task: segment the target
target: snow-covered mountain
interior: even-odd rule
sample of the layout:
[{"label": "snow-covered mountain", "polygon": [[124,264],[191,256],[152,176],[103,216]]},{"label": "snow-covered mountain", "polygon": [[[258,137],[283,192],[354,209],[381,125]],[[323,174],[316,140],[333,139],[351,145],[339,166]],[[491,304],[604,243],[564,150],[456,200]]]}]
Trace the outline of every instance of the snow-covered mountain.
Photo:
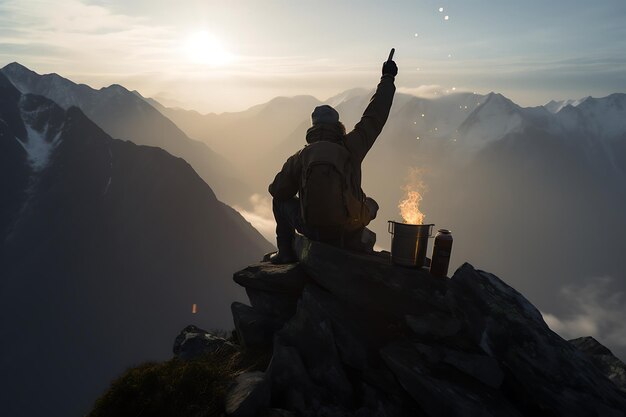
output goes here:
[{"label": "snow-covered mountain", "polygon": [[77,84],[56,74],[40,75],[17,63],[10,63],[0,70],[23,93],[31,93],[47,97],[65,109],[75,105],[114,138],[125,139],[141,145],[157,146],[176,156],[181,157],[190,163],[203,179],[214,189],[221,200],[231,203],[249,195],[251,190],[240,180],[231,163],[211,149],[207,144],[190,138],[170,120],[153,107],[151,103],[136,94],[117,84],[97,90],[83,84]]},{"label": "snow-covered mountain", "polygon": [[555,115],[565,132],[569,134],[582,134],[608,140],[622,139],[626,133],[626,94],[620,93],[616,93],[603,98],[587,98],[576,106],[570,105],[564,107]]},{"label": "snow-covered mountain", "polygon": [[[151,359],[165,359],[170,356],[169,343],[180,329],[194,320],[208,327],[229,329],[231,325],[230,302],[245,296],[230,280],[233,271],[255,261],[273,247],[234,210],[218,200],[213,192],[185,161],[158,148],[142,146],[111,138],[76,107],[64,109],[43,96],[22,94],[0,73],[0,333],[6,342],[0,345],[0,415],[17,417],[39,415],[64,416],[85,414],[103,389],[128,366]],[[192,303],[198,304],[198,313],[191,315]]]},{"label": "snow-covered mountain", "polygon": [[546,128],[550,125],[549,119],[550,114],[544,107],[528,108],[522,108],[504,96],[492,92],[486,96],[483,102],[474,110],[468,116],[458,128],[460,145],[479,149],[512,133],[518,133],[531,126]]},{"label": "snow-covered mountain", "polygon": [[565,107],[569,105],[575,107],[590,97],[585,97],[580,99],[575,99],[557,100],[559,101],[552,100],[544,105],[545,108],[552,113],[557,113]]}]

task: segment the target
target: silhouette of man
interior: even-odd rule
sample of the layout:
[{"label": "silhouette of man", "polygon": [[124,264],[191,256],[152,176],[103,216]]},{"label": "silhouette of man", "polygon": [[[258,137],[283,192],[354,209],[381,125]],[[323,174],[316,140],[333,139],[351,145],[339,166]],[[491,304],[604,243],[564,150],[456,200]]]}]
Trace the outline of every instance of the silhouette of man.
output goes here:
[{"label": "silhouette of man", "polygon": [[[376,217],[378,206],[374,200],[366,196],[361,187],[361,163],[381,132],[389,114],[395,90],[394,80],[399,69],[391,58],[383,63],[382,76],[375,92],[361,118],[352,131],[347,134],[337,111],[329,105],[322,105],[315,108],[311,116],[312,126],[307,130],[305,147],[287,159],[281,170],[269,186],[269,192],[273,198],[273,211],[277,224],[276,231],[278,252],[269,257],[271,262],[277,264],[292,263],[297,261],[293,245],[296,230],[311,239],[353,249],[364,249],[362,237],[367,224]],[[369,241],[370,250],[374,242]]]}]

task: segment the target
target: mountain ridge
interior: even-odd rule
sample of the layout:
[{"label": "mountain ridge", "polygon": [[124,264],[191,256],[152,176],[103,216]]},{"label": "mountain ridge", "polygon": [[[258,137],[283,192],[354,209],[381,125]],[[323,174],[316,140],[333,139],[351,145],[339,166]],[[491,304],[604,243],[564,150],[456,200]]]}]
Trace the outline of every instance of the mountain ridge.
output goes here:
[{"label": "mountain ridge", "polygon": [[109,134],[114,137],[132,141],[138,144],[161,147],[176,156],[182,157],[188,161],[211,186],[215,187],[220,198],[228,202],[237,201],[251,195],[248,186],[237,178],[237,174],[231,164],[204,143],[190,138],[171,121],[145,100],[117,83],[97,90],[83,84],[77,84],[56,74],[40,75],[18,63],[11,63],[0,70],[24,93],[33,93],[45,96],[67,109],[73,105],[80,108]]}]

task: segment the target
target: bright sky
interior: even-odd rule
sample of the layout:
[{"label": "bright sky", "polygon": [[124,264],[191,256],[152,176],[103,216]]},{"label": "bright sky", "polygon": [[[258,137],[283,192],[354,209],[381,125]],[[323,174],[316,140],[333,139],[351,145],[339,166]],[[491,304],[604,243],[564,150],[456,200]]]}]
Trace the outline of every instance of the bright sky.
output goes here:
[{"label": "bright sky", "polygon": [[165,104],[216,112],[241,110],[280,95],[310,94],[323,99],[352,87],[375,87],[382,63],[391,47],[396,47],[396,61],[401,71],[395,83],[404,90],[424,93],[456,87],[456,91],[500,92],[522,105],[540,105],[551,99],[577,98],[589,95],[601,96],[626,90],[626,0],[445,0],[381,1],[373,0],[335,1],[257,0],[161,0],[53,0],[0,0],[0,67],[15,60],[40,73],[54,72],[98,88],[115,82],[160,100]]}]

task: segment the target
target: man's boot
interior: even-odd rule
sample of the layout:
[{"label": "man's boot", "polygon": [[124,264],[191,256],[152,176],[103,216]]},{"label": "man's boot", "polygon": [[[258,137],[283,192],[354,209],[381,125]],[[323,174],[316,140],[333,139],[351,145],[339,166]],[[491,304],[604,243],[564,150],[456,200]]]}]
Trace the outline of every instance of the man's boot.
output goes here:
[{"label": "man's boot", "polygon": [[275,254],[270,255],[269,260],[272,264],[289,264],[298,262],[295,252],[293,248],[293,240],[282,242],[277,242],[278,250]]},{"label": "man's boot", "polygon": [[361,238],[362,250],[366,252],[370,253],[374,251],[374,246],[376,242],[376,234],[372,231],[366,227],[362,230]]}]

